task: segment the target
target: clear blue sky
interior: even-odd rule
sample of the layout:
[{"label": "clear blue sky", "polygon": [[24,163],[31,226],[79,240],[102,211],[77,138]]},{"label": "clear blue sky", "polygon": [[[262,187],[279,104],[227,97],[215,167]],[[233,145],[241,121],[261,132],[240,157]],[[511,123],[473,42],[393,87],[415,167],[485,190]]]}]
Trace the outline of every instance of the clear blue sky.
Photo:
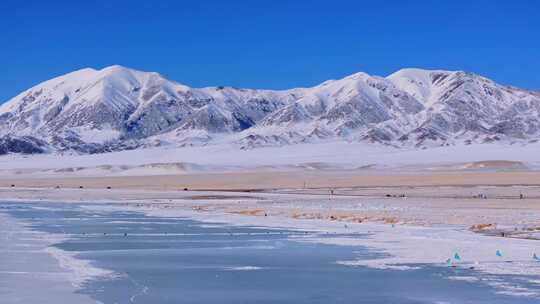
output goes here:
[{"label": "clear blue sky", "polygon": [[199,1],[27,1],[3,0],[0,9],[0,102],[44,80],[84,67],[101,68],[115,63],[138,69],[159,72],[169,78],[191,86],[225,85],[275,89],[314,85],[327,79],[337,78],[360,71],[383,76],[404,67],[460,69],[484,75],[502,83],[540,90],[540,1],[376,1],[313,0],[309,1],[276,0],[270,1]]}]

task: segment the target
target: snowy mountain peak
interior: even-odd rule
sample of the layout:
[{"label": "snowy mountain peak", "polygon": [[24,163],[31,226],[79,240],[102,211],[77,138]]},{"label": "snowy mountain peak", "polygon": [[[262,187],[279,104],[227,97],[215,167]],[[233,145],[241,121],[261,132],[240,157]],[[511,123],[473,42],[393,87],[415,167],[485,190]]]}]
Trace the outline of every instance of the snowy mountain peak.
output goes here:
[{"label": "snowy mountain peak", "polygon": [[278,145],[337,139],[371,142],[395,146],[447,145],[461,142],[469,144],[496,141],[536,141],[540,136],[540,93],[499,85],[485,77],[460,71],[428,70],[409,68],[400,70],[384,78],[360,72],[337,80],[330,80],[311,88],[301,88],[282,91],[243,89],[224,87],[191,88],[169,80],[157,73],[139,71],[118,65],[114,65],[98,70],[86,68],[46,81],[18,95],[0,107],[0,137],[10,137],[4,143],[26,143],[28,147],[42,145],[32,151],[74,150],[91,153],[159,144],[193,145],[227,141],[244,148],[252,148],[263,145]]},{"label": "snowy mountain peak", "polygon": [[406,78],[413,79],[426,79],[424,80],[430,79],[431,75],[438,74],[450,74],[458,71],[453,71],[434,69],[407,68],[403,68],[387,76],[388,79]]},{"label": "snowy mountain peak", "polygon": [[110,65],[112,66],[108,66],[101,69],[100,72],[108,73],[127,72],[127,71],[132,72],[136,71],[136,70],[120,65]]},{"label": "snowy mountain peak", "polygon": [[428,70],[413,68],[404,68],[386,77],[390,81],[399,89],[408,93],[412,96],[420,100],[423,100],[430,104],[430,98],[433,93],[433,89],[438,81],[447,77],[456,72],[440,70]]}]

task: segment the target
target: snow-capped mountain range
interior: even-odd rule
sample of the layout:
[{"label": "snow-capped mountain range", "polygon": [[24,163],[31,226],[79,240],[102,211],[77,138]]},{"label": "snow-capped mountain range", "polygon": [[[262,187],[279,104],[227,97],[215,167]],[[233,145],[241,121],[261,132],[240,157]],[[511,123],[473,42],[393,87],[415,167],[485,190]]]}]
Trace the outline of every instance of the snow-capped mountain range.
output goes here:
[{"label": "snow-capped mountain range", "polygon": [[11,152],[32,153],[69,150],[84,153],[93,153],[162,145],[186,146],[226,143],[242,149],[289,144],[338,140],[383,144],[398,147],[417,147],[494,142],[533,142],[540,138],[540,92],[500,85],[482,76],[460,71],[404,69],[385,77],[371,76],[361,72],[338,80],[330,80],[311,88],[298,88],[280,91],[245,89],[225,87],[192,88],[167,79],[157,73],[138,71],[120,66],[111,66],[100,70],[83,69],[46,81],[20,94],[0,106],[0,154]]}]

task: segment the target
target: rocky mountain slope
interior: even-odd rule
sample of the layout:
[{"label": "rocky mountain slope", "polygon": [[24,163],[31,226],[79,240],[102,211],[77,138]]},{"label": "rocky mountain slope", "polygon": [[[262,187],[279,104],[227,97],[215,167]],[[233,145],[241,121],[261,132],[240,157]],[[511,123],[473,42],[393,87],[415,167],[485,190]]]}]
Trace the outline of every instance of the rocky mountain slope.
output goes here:
[{"label": "rocky mountain slope", "polygon": [[385,78],[359,73],[337,80],[331,80],[311,88],[302,88],[280,91],[244,89],[225,87],[191,88],[167,79],[156,73],[142,72],[119,66],[111,66],[101,70],[83,69],[44,82],[22,93],[0,106],[0,154],[12,152],[25,153],[40,153],[50,151],[77,151],[81,153],[93,153],[160,145],[203,145],[217,143],[229,143],[238,148],[246,149],[270,145],[281,145],[332,140],[341,140],[411,147],[480,143],[499,141],[528,143],[540,138],[540,93],[501,85],[479,75],[458,71],[403,69]]}]

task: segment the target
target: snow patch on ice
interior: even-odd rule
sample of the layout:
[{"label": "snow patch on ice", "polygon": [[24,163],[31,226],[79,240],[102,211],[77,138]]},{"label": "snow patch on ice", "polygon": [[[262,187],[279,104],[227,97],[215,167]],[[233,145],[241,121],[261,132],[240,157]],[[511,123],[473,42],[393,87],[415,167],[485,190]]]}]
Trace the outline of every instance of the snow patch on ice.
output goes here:
[{"label": "snow patch on ice", "polygon": [[71,282],[73,286],[79,288],[83,286],[85,282],[94,279],[112,279],[118,277],[118,275],[111,271],[93,266],[90,261],[78,258],[76,252],[68,252],[51,246],[46,248],[45,251],[57,260],[62,268],[66,269],[71,271]]},{"label": "snow patch on ice", "polygon": [[260,270],[264,269],[263,267],[253,266],[239,266],[235,267],[231,267],[225,268],[225,270],[230,271],[249,271]]}]

